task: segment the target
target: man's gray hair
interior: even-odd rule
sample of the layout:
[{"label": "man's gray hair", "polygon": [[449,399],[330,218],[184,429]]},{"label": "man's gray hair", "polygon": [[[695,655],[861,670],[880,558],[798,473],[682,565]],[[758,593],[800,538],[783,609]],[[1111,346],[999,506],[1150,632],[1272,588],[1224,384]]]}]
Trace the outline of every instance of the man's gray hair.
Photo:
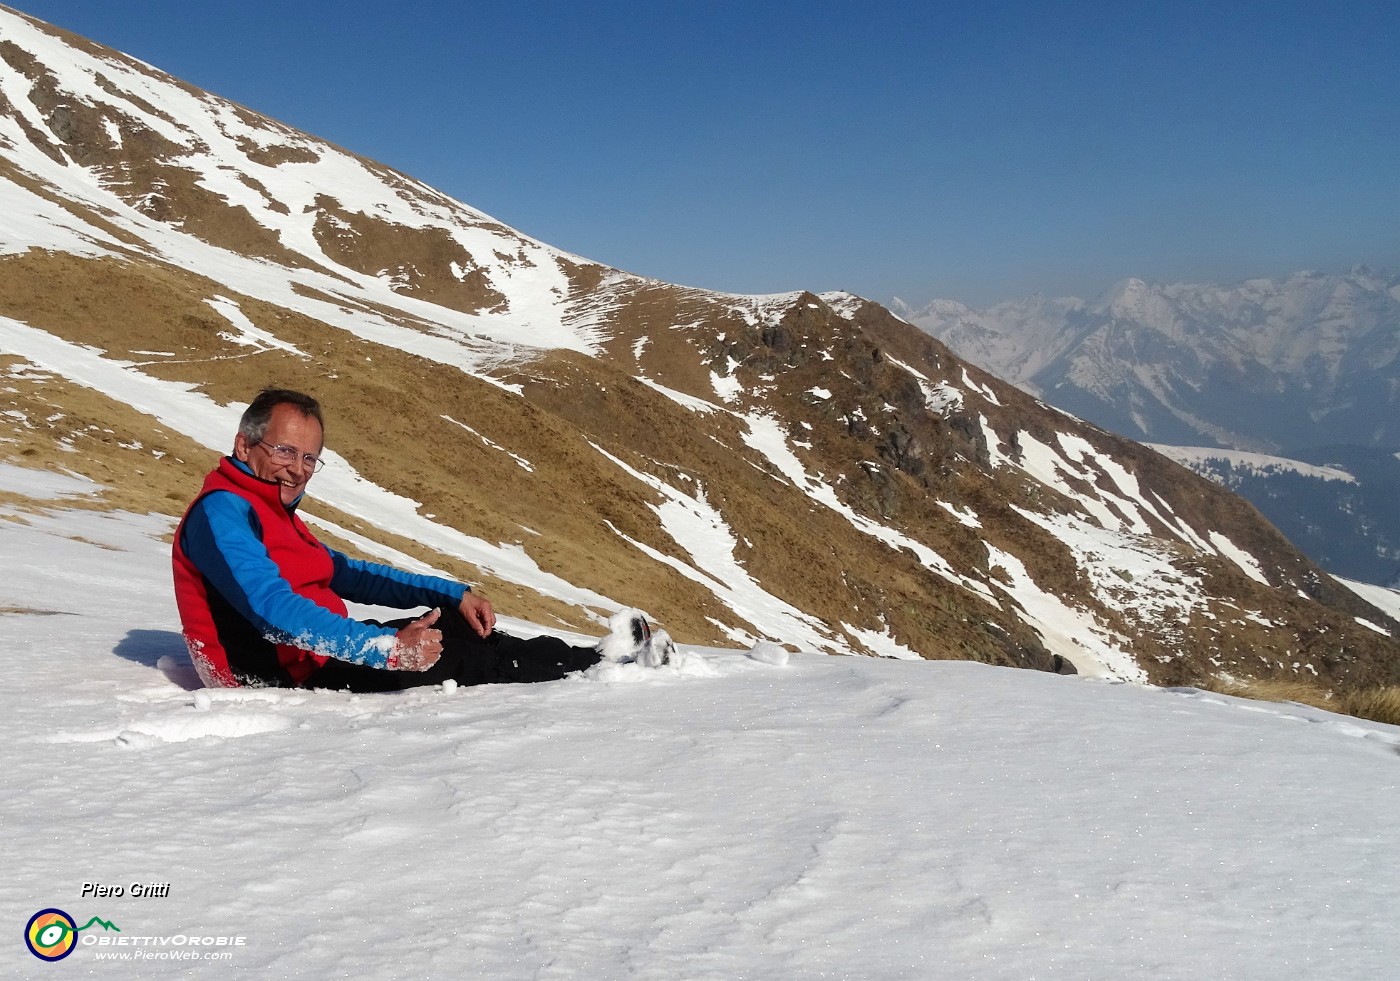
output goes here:
[{"label": "man's gray hair", "polygon": [[320,404],[313,396],[292,390],[270,388],[262,390],[244,412],[239,422],[239,431],[250,444],[260,442],[265,435],[273,410],[279,405],[287,404],[298,408],[304,416],[316,419],[324,432],[325,424]]}]

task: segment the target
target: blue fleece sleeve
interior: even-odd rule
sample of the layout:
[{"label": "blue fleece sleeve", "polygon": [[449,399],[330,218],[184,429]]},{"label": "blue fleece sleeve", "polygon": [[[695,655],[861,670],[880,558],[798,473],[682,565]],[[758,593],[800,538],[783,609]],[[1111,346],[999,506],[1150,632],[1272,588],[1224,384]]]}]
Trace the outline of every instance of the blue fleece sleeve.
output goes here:
[{"label": "blue fleece sleeve", "polygon": [[250,505],[233,493],[215,491],[196,503],[185,520],[181,545],[197,569],[222,596],[270,642],[293,645],[322,655],[379,668],[386,667],[396,630],[370,626],[336,614],[295,593],[269,555],[258,533],[257,520]]},{"label": "blue fleece sleeve", "polygon": [[351,558],[333,549],[328,549],[334,563],[334,573],[330,583],[331,589],[344,599],[355,602],[403,609],[421,606],[457,606],[468,589],[465,585],[438,577],[408,573],[390,566]]}]

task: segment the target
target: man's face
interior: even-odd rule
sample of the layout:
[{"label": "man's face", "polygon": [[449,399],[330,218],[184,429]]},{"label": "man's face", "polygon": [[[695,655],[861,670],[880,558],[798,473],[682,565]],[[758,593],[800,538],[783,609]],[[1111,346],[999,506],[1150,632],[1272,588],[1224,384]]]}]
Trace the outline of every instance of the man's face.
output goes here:
[{"label": "man's face", "polygon": [[[319,457],[323,448],[323,434],[321,426],[314,417],[303,415],[299,408],[288,404],[279,404],[273,408],[266,431],[259,443],[251,443],[240,433],[235,436],[234,457],[247,463],[257,477],[280,484],[280,498],[284,506],[290,506],[303,492],[314,471],[302,458],[308,454]],[[292,462],[280,462],[272,446],[290,447],[297,452]]]}]

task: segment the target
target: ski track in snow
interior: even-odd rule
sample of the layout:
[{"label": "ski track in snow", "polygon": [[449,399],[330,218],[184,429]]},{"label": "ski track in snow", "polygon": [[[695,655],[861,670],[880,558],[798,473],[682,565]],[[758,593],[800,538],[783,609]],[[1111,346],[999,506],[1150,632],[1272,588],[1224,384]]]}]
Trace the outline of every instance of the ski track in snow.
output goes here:
[{"label": "ski track in snow", "polygon": [[[613,664],[551,685],[427,689],[390,695],[196,689],[169,594],[168,518],[102,512],[25,512],[0,506],[0,551],[11,575],[0,590],[0,616],[4,794],[0,800],[10,859],[0,894],[15,923],[48,905],[113,921],[127,937],[226,933],[247,938],[221,970],[251,976],[574,978],[1253,978],[1384,977],[1400,959],[1400,878],[1392,859],[1400,729],[1298,707],[961,663],[683,649],[685,663],[670,670]],[[82,882],[171,882],[171,900],[79,899]],[[171,977],[172,964],[152,960],[108,968],[84,945],[66,966],[119,977]],[[0,954],[6,975],[33,976],[35,963],[17,941]],[[4,469],[7,486],[43,499],[55,481]]]}]

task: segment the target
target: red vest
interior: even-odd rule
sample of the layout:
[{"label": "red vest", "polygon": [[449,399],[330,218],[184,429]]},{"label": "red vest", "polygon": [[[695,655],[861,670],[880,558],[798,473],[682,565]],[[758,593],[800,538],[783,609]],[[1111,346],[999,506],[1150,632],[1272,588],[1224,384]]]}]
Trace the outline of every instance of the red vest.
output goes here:
[{"label": "red vest", "polygon": [[[329,658],[298,647],[274,642],[263,637],[217,593],[185,554],[182,546],[183,518],[174,538],[173,563],[176,601],[190,655],[200,677],[208,687],[236,687],[267,672],[250,670],[247,665],[262,664],[285,673],[292,684],[300,684]],[[281,504],[279,484],[246,473],[226,456],[207,477],[195,503],[214,491],[230,491],[251,504],[256,521],[254,529],[275,565],[295,593],[339,615],[347,615],[346,605],[328,586],[334,570],[331,556],[295,513]]]}]

